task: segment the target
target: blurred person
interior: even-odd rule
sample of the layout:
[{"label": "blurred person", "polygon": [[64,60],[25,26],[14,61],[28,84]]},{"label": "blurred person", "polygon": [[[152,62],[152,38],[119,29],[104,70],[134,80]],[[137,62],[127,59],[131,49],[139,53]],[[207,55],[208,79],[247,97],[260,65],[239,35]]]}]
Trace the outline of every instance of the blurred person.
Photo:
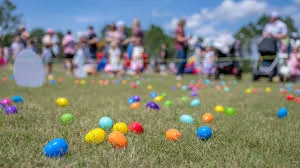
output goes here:
[{"label": "blurred person", "polygon": [[47,75],[51,75],[52,73],[52,57],[53,59],[52,50],[52,43],[50,38],[46,39],[44,39],[43,44],[44,44],[44,48],[42,54],[42,58],[44,65],[45,71]]},{"label": "blurred person", "polygon": [[168,51],[166,43],[162,43],[161,45],[160,60],[160,74],[163,75],[167,75],[167,63],[168,55]]},{"label": "blurred person", "polygon": [[112,73],[113,76],[119,76],[120,78],[121,72],[123,70],[122,61],[122,56],[121,51],[117,45],[117,43],[116,41],[112,41],[110,45],[110,47],[108,53],[108,63],[105,68],[105,71],[109,73]]},{"label": "blurred person", "polygon": [[72,62],[74,57],[75,51],[75,44],[76,46],[75,40],[72,34],[71,30],[68,30],[66,35],[64,37],[62,41],[62,45],[64,56],[64,62],[66,66],[67,70],[66,73],[68,74],[72,74],[73,72],[73,66]]},{"label": "blurred person", "polygon": [[[59,41],[57,35],[56,35],[54,30],[50,28],[47,31],[47,32],[44,36],[42,40],[44,47],[47,45],[51,45],[50,49],[53,57],[56,57],[59,53],[59,48],[58,43]],[[47,44],[48,43],[50,44]]]},{"label": "blurred person", "polygon": [[27,46],[27,41],[29,40],[30,36],[29,32],[27,31],[25,26],[23,25],[21,25],[19,29],[20,42],[21,42],[23,48],[26,48]]},{"label": "blurred person", "polygon": [[300,77],[300,40],[295,41],[292,45],[292,51],[290,59],[288,62],[288,67],[290,71],[291,75],[291,80],[294,81],[298,78]]},{"label": "blurred person", "polygon": [[213,75],[214,71],[214,65],[216,57],[215,55],[215,51],[213,47],[213,43],[211,40],[206,46],[205,52],[202,65],[202,74],[206,77],[211,77],[209,76]]},{"label": "blurred person", "polygon": [[97,47],[97,43],[98,41],[97,36],[94,31],[94,28],[91,26],[89,26],[88,31],[88,39],[89,53],[91,61],[95,62],[96,61]]},{"label": "blurred person", "polygon": [[176,79],[181,81],[184,73],[184,69],[187,62],[187,56],[188,44],[188,40],[185,36],[184,28],[186,23],[185,19],[180,19],[177,25],[176,31],[175,34],[175,43],[176,53],[178,61],[177,74]]},{"label": "blurred person", "polygon": [[16,57],[23,49],[23,45],[22,45],[20,40],[20,36],[16,36],[13,43],[11,44],[12,56],[12,57],[14,61]]},{"label": "blurred person", "polygon": [[276,12],[272,12],[269,16],[269,23],[265,25],[263,32],[263,37],[266,37],[278,39],[283,39],[287,37],[288,31],[287,26],[284,22],[280,20],[279,14]]},{"label": "blurred person", "polygon": [[139,19],[135,19],[133,23],[132,30],[132,34],[133,36],[131,40],[132,40],[133,47],[131,61],[131,71],[132,69],[135,75],[139,75],[142,70],[143,70],[144,66],[144,60],[143,56],[144,52],[144,44],[143,42],[144,34],[141,28],[141,24]]}]

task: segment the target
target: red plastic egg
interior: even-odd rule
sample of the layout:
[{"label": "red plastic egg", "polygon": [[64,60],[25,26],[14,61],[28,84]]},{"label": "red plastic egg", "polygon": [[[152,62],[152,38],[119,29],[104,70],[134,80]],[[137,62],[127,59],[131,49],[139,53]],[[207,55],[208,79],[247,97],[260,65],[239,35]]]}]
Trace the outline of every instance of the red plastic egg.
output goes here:
[{"label": "red plastic egg", "polygon": [[294,100],[294,96],[290,94],[286,96],[286,99],[289,101]]},{"label": "red plastic egg", "polygon": [[135,132],[133,133],[139,134],[143,133],[143,128],[141,123],[137,122],[132,122],[129,127],[130,132]]}]

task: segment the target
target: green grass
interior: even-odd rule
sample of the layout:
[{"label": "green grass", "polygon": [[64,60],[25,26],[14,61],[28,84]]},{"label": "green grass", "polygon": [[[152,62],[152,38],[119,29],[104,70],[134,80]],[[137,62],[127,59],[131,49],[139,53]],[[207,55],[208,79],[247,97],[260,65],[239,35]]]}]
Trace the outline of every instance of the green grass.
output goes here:
[{"label": "green grass", "polygon": [[[106,86],[102,86],[97,83],[93,85],[89,83],[91,79],[100,80],[100,76],[88,77],[86,85],[74,85],[74,78],[65,76],[60,68],[55,74],[55,78],[62,77],[64,81],[53,85],[47,84],[40,88],[25,88],[19,87],[12,81],[5,82],[0,81],[0,98],[6,97],[10,98],[14,95],[21,95],[24,99],[24,104],[17,105],[19,111],[17,115],[6,116],[3,111],[0,116],[0,167],[198,167],[300,167],[300,104],[286,101],[284,96],[279,92],[279,84],[262,81],[254,84],[246,83],[251,79],[247,77],[236,85],[229,84],[231,92],[217,91],[213,83],[206,88],[202,88],[198,91],[201,104],[198,108],[189,107],[189,102],[181,102],[180,97],[189,95],[189,91],[176,90],[172,92],[171,87],[177,84],[173,76],[163,78],[158,76],[144,76],[145,80],[141,79],[141,85],[136,89],[130,88],[130,81],[125,85],[110,84]],[[127,134],[128,146],[125,150],[113,149],[106,139],[104,143],[97,145],[88,144],[84,142],[84,136],[90,130],[98,127],[98,121],[101,116],[110,116],[115,122],[122,121],[128,124],[135,120],[143,123],[144,131],[142,135]],[[57,137],[65,138],[69,144],[69,151],[67,155],[57,159],[46,158],[43,154],[43,147],[50,140]],[[159,93],[166,92],[169,96],[164,100],[173,100],[173,108],[165,108],[161,102],[161,110],[157,112],[147,112],[144,107],[147,102],[151,100],[147,88],[148,83],[153,86],[153,91]],[[213,129],[213,137],[206,141],[199,140],[195,134],[197,128],[206,124]],[[169,128],[177,128],[183,136],[179,142],[166,142],[164,134]],[[235,107],[237,112],[235,116],[229,117],[221,113],[214,112],[214,107],[218,104]],[[142,108],[132,111],[127,103],[127,98],[134,95],[140,95],[142,99]],[[75,116],[75,120],[71,125],[65,126],[60,123],[60,117],[65,112],[70,112]],[[195,119],[195,123],[191,125],[179,123],[179,117],[184,113],[192,115]],[[281,106],[289,109],[289,116],[284,119],[277,119],[277,111]],[[201,117],[205,112],[211,112],[214,116],[214,122],[207,124],[202,122]],[[69,101],[69,105],[64,108],[58,107],[55,102],[57,97],[66,97]],[[259,89],[259,93],[246,94],[245,91],[251,84]],[[11,76],[11,71],[1,69],[0,77]],[[196,76],[187,76],[182,83],[187,85],[191,79],[198,80]],[[264,93],[264,87],[272,87],[272,93]],[[228,83],[233,80],[229,77],[225,77]],[[106,130],[107,136],[112,130]],[[300,88],[298,84],[294,88]],[[148,77],[152,80],[148,81]]]}]

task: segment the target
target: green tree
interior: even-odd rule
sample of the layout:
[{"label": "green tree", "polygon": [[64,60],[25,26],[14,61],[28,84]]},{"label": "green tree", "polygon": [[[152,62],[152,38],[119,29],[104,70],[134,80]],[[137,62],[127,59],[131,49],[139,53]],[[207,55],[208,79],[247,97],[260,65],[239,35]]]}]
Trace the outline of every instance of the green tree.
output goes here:
[{"label": "green tree", "polygon": [[44,29],[40,28],[36,28],[34,29],[30,32],[31,39],[35,42],[37,50],[38,53],[41,53],[42,51],[43,46],[42,43],[42,39],[45,33]]},{"label": "green tree", "polygon": [[10,44],[12,41],[12,36],[11,34],[15,33],[17,28],[20,23],[21,15],[17,14],[16,13],[16,7],[11,1],[7,0],[2,0],[4,1],[0,2],[0,43],[5,44]]}]

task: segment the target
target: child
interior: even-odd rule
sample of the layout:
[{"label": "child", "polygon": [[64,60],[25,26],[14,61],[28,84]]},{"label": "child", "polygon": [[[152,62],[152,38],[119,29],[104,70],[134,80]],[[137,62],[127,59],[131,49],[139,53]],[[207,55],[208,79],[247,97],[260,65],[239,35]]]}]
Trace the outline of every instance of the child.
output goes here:
[{"label": "child", "polygon": [[210,44],[207,44],[206,51],[204,57],[204,58],[202,66],[202,71],[205,76],[205,77],[209,77],[213,74],[214,70],[214,66],[215,56],[214,48],[212,47],[212,43],[208,43]]},{"label": "child", "polygon": [[291,78],[292,80],[296,80],[296,78],[300,76],[300,41],[297,42],[299,43],[294,43],[296,44],[292,46],[293,50],[291,54],[291,58],[288,63],[288,66],[290,70],[291,74]]},{"label": "child", "polygon": [[113,73],[114,76],[117,75],[119,76],[121,71],[122,71],[123,67],[122,68],[121,55],[121,51],[117,45],[117,43],[116,41],[112,41],[110,45],[110,47],[108,51],[108,55],[109,61],[107,66],[106,64],[105,70],[106,72]]},{"label": "child", "polygon": [[133,48],[131,60],[131,68],[135,73],[135,74],[139,75],[139,74],[144,67],[144,63],[143,52],[144,54],[143,39],[144,35],[142,30],[141,29],[141,25],[139,20],[137,19],[135,19],[133,25],[133,36],[132,41],[134,46]]},{"label": "child", "polygon": [[16,57],[20,52],[21,52],[23,48],[21,43],[20,41],[20,37],[18,36],[16,36],[14,41],[11,46],[12,52],[12,56],[14,61]]},{"label": "child", "polygon": [[48,43],[43,50],[42,57],[45,68],[46,74],[51,75],[52,73],[52,56],[51,43]]}]

